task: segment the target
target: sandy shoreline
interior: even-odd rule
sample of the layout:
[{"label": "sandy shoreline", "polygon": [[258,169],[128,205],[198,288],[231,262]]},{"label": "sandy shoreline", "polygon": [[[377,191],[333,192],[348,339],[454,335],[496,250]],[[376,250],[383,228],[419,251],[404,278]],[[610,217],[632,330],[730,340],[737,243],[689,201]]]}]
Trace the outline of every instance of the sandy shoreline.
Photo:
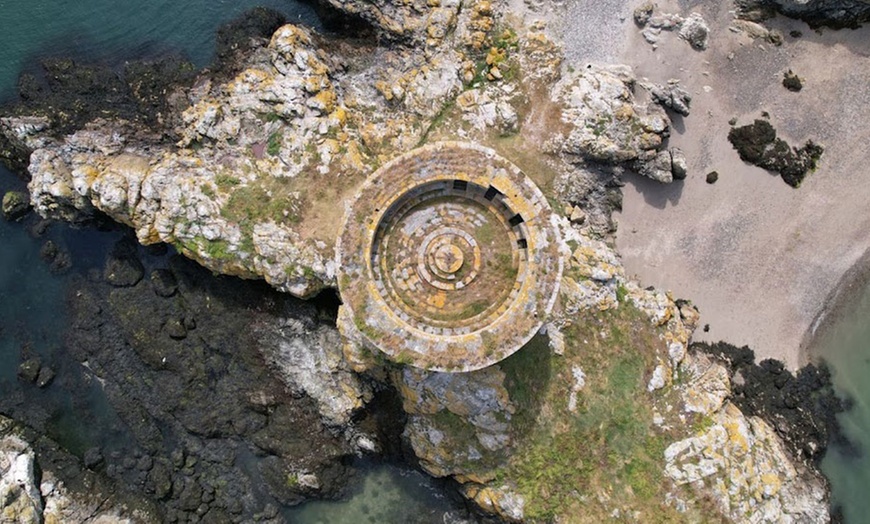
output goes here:
[{"label": "sandy shoreline", "polygon": [[[752,347],[759,358],[779,358],[792,369],[807,362],[815,339],[812,328],[830,324],[849,302],[849,292],[860,281],[843,277],[858,272],[870,249],[870,148],[870,94],[865,80],[870,77],[870,29],[813,32],[806,24],[780,17],[768,23],[787,36],[781,47],[727,30],[732,18],[728,3],[705,1],[688,10],[683,2],[659,2],[660,10],[683,14],[699,11],[711,27],[709,50],[697,53],[671,33],[663,33],[657,51],[647,44],[631,21],[630,12],[636,3],[615,2],[625,14],[616,25],[624,34],[622,48],[589,46],[590,37],[565,38],[569,62],[605,61],[618,53],[617,63],[632,65],[638,78],[660,83],[677,77],[694,98],[690,117],[675,119],[670,145],[684,149],[691,170],[688,179],[666,187],[634,175],[627,175],[617,243],[628,273],[637,276],[643,284],[671,290],[676,297],[692,299],[702,312],[702,324],[710,323],[710,332],[696,331],[695,340],[729,342]],[[727,141],[728,121],[735,116],[742,125],[758,117],[767,110],[780,135],[795,146],[811,138],[827,146],[820,168],[795,191],[779,178],[742,162]],[[783,72],[790,68],[804,79],[805,89],[792,94],[781,86]],[[705,174],[715,169],[721,175],[718,184],[705,184]],[[801,39],[788,36],[791,30],[802,31]]]},{"label": "sandy shoreline", "polygon": [[826,299],[816,317],[806,331],[800,347],[802,360],[813,362],[823,360],[827,342],[843,317],[849,314],[857,301],[861,299],[870,285],[870,249],[843,275],[841,280]]}]

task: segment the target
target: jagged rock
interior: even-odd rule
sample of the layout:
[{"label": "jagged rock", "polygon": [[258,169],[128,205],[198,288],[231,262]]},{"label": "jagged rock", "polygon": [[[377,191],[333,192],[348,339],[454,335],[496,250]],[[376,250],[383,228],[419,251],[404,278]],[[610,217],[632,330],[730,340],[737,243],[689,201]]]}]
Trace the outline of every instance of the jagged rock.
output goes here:
[{"label": "jagged rock", "polygon": [[95,469],[99,466],[104,462],[104,458],[101,451],[99,447],[88,448],[83,457],[83,461],[85,466],[89,469]]},{"label": "jagged rock", "polygon": [[569,217],[569,219],[572,224],[581,225],[586,221],[586,213],[578,206],[572,207]]},{"label": "jagged rock", "polygon": [[641,175],[661,183],[670,183],[674,180],[672,158],[670,151],[665,150],[659,152],[652,161],[640,164],[638,171]]},{"label": "jagged rock", "polygon": [[29,199],[27,194],[19,191],[8,191],[3,195],[2,204],[2,211],[4,218],[8,221],[17,221],[24,217],[31,209]]},{"label": "jagged rock", "polygon": [[712,416],[712,424],[704,433],[672,444],[665,450],[666,472],[677,484],[689,484],[703,491],[707,482],[724,475],[730,481],[726,483],[712,483],[713,500],[723,513],[736,522],[829,522],[824,481],[819,478],[808,477],[806,468],[790,460],[775,432],[767,423],[756,417],[745,417],[733,404],[728,404]]},{"label": "jagged rock", "polygon": [[665,85],[655,85],[651,87],[650,92],[653,101],[670,109],[681,115],[685,116],[689,115],[692,97],[687,91],[679,86],[679,82],[675,80],[671,80]]},{"label": "jagged rock", "polygon": [[680,38],[686,40],[695,50],[706,50],[708,42],[709,28],[703,18],[698,13],[693,13],[685,19],[681,26],[679,34]]},{"label": "jagged rock", "polygon": [[629,67],[602,68],[591,66],[586,69],[567,75],[554,87],[553,97],[565,104],[562,119],[571,129],[561,147],[565,153],[596,161],[615,164],[634,160],[647,161],[655,157],[662,144],[662,140],[669,135],[669,127],[663,110],[657,106],[644,107],[635,105],[631,91],[635,80]]},{"label": "jagged rock", "polygon": [[261,336],[267,344],[266,357],[287,383],[303,391],[317,402],[319,411],[327,423],[337,426],[345,426],[356,412],[373,396],[370,387],[361,381],[344,358],[341,341],[335,328],[316,324],[307,319],[289,315],[273,329],[264,331]]},{"label": "jagged rock", "polygon": [[167,321],[164,327],[165,332],[172,338],[178,340],[184,339],[187,335],[187,329],[182,319],[178,318],[172,318]]},{"label": "jagged rock", "polygon": [[465,484],[463,488],[464,495],[475,502],[480,508],[489,513],[499,516],[507,522],[522,522],[524,515],[524,508],[525,502],[523,498],[515,493],[507,486],[503,486],[496,488],[471,484]]},{"label": "jagged rock", "polygon": [[43,500],[35,477],[34,456],[27,443],[15,436],[7,436],[0,439],[0,509],[2,513],[4,522],[17,523],[33,523],[42,521],[43,507]]}]

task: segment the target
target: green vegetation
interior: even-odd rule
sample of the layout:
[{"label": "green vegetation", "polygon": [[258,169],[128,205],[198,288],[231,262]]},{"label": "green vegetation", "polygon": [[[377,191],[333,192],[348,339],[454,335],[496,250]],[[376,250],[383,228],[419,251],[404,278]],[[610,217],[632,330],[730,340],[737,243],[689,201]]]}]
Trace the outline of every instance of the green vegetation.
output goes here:
[{"label": "green vegetation", "polygon": [[301,219],[297,211],[299,198],[284,191],[277,187],[270,191],[260,185],[250,186],[240,187],[233,192],[221,212],[222,216],[241,224],[246,222],[255,223],[271,219],[276,222],[298,223]]},{"label": "green vegetation", "polygon": [[236,177],[222,172],[217,174],[215,178],[215,182],[220,189],[226,190],[230,188],[238,185],[241,183],[240,179]]},{"label": "green vegetation", "polygon": [[[582,313],[563,329],[567,344],[566,354],[557,357],[548,349],[546,338],[539,336],[500,364],[506,375],[506,386],[517,409],[512,421],[515,443],[508,464],[497,471],[497,482],[513,482],[526,501],[525,514],[531,522],[549,522],[557,518],[563,522],[594,522],[610,520],[616,508],[622,515],[639,514],[639,522],[666,522],[692,520],[665,504],[665,492],[674,489],[665,478],[663,453],[667,443],[678,438],[652,426],[654,405],[669,399],[646,392],[647,374],[654,366],[656,347],[664,351],[659,333],[638,310],[625,303],[616,311]],[[571,369],[580,366],[586,375],[584,387],[577,394],[575,411],[568,411],[569,395],[575,380]]]},{"label": "green vegetation", "polygon": [[625,303],[628,295],[628,289],[621,283],[617,285],[616,293],[617,301],[620,303]]},{"label": "green vegetation", "polygon": [[211,241],[203,239],[200,243],[204,246],[206,254],[212,259],[221,260],[227,259],[233,257],[229,250],[229,242],[220,239]]},{"label": "green vegetation", "polygon": [[268,136],[266,151],[268,155],[272,156],[276,156],[279,154],[283,137],[283,133],[279,130],[272,133]]}]

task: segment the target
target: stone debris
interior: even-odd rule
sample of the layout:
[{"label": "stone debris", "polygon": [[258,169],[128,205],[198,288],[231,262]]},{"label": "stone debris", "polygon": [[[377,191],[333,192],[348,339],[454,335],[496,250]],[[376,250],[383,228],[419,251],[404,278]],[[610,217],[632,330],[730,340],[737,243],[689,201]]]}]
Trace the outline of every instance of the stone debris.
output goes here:
[{"label": "stone debris", "polygon": [[678,31],[679,37],[689,43],[693,49],[702,51],[707,48],[708,42],[709,28],[701,15],[697,13],[692,13],[685,18],[677,14],[655,12],[655,4],[648,2],[643,4],[634,11],[634,21],[641,29],[641,33],[644,39],[655,48],[663,31]]},{"label": "stone debris", "polygon": [[670,80],[664,85],[644,85],[649,91],[653,101],[683,116],[689,116],[692,97],[687,91],[679,86],[679,80]]}]

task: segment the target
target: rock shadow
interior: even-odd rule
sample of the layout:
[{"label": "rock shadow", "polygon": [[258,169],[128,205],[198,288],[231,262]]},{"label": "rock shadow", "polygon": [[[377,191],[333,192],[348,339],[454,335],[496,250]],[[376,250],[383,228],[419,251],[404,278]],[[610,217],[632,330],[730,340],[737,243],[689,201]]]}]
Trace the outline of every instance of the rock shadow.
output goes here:
[{"label": "rock shadow", "polygon": [[527,437],[534,429],[537,416],[544,402],[554,370],[552,360],[552,352],[547,335],[537,334],[531,340],[515,353],[501,362],[499,366],[505,374],[505,386],[509,393],[510,400],[517,407],[511,422],[514,438],[514,450],[523,445]]},{"label": "rock shadow", "polygon": [[681,198],[684,186],[684,180],[676,180],[669,184],[663,184],[634,173],[626,177],[627,182],[635,188],[638,192],[642,194],[646,203],[658,209],[664,209],[669,206],[676,206],[679,202]]}]

